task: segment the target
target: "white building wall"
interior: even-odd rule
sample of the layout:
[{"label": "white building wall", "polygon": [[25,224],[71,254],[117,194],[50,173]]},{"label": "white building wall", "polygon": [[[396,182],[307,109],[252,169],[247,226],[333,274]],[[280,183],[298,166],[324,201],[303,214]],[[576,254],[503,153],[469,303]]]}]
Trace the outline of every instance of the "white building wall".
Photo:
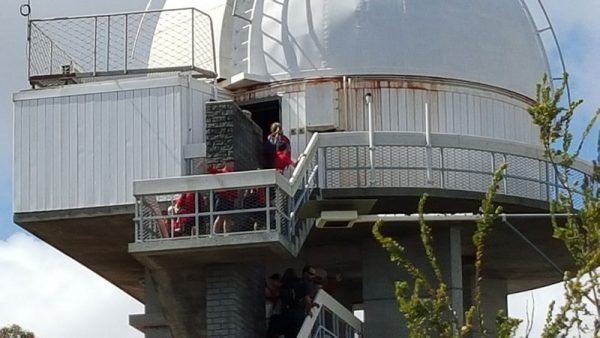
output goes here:
[{"label": "white building wall", "polygon": [[13,203],[15,212],[29,212],[119,205],[133,203],[132,181],[137,179],[156,178],[182,175],[184,165],[183,148],[191,144],[203,142],[204,132],[203,123],[204,103],[214,95],[211,86],[197,81],[191,87],[191,100],[188,104],[188,87],[186,78],[173,77],[160,79],[144,79],[65,86],[57,89],[32,90],[14,94],[15,136],[14,143],[14,186]]},{"label": "white building wall", "polygon": [[[341,107],[347,106],[347,110],[339,109],[340,128],[344,130],[365,131],[369,129],[364,98],[365,93],[371,93],[373,97],[373,105],[374,127],[376,131],[394,131],[425,132],[425,104],[428,103],[432,132],[486,137],[530,144],[538,146],[539,132],[532,122],[527,110],[528,104],[521,99],[489,90],[456,85],[434,85],[427,83],[384,81],[364,81],[356,80],[346,90],[347,104],[340,104]],[[338,86],[338,97],[343,101],[343,90]]]},{"label": "white building wall", "polygon": [[425,132],[425,103],[429,105],[431,133],[453,134],[483,137],[523,143],[534,146],[539,146],[539,132],[532,122],[527,110],[529,100],[508,92],[470,83],[438,83],[425,80],[418,81],[396,80],[379,80],[359,78],[348,78],[345,87],[341,77],[312,81],[283,84],[241,94],[235,98],[241,102],[270,97],[279,97],[281,101],[281,119],[285,134],[289,136],[292,143],[292,155],[298,156],[310,138],[310,132],[322,130],[363,131],[368,130],[367,110],[364,99],[365,93],[372,93],[373,105],[374,131]]}]

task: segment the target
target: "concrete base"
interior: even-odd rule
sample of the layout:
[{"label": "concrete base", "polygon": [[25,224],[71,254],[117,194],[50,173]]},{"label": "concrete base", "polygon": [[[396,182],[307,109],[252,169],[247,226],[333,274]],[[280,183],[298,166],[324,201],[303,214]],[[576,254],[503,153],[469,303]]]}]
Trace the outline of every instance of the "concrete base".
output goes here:
[{"label": "concrete base", "polygon": [[231,337],[263,337],[265,333],[264,294],[265,284],[265,267],[260,264],[248,263],[250,264],[219,264],[198,266],[182,265],[167,269],[147,270],[145,282],[145,315],[130,315],[130,324],[144,333],[146,338],[187,338],[208,337],[212,338]]},{"label": "concrete base", "polygon": [[265,267],[258,264],[222,264],[206,266],[206,273],[207,288],[206,292],[207,306],[207,336],[211,338],[240,337],[264,337],[266,332],[265,323],[265,301],[264,297],[265,283]]}]

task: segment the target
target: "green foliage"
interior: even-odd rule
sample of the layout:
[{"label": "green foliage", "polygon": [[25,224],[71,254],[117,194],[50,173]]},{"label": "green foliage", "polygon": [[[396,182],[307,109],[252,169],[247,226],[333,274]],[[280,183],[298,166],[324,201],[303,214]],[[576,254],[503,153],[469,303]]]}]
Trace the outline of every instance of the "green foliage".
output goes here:
[{"label": "green foliage", "polygon": [[[411,278],[410,283],[406,281],[396,281],[395,286],[395,293],[400,311],[405,317],[410,337],[467,337],[477,330],[484,332],[484,318],[480,311],[481,297],[481,291],[480,284],[483,265],[485,241],[502,209],[494,205],[493,200],[506,169],[506,165],[502,164],[495,173],[481,206],[480,210],[482,217],[476,221],[476,229],[472,239],[476,250],[475,271],[476,278],[472,306],[464,313],[465,323],[461,323],[452,304],[448,288],[442,276],[442,272],[433,248],[433,238],[431,228],[424,220],[424,208],[428,195],[424,194],[420,200],[418,208],[419,215],[420,237],[428,262],[433,272],[432,280],[426,277],[420,268],[414,265],[406,256],[406,249],[392,238],[385,236],[381,233],[382,221],[377,221],[373,228],[373,236],[390,255],[390,260],[406,272]],[[520,320],[509,318],[500,311],[496,319],[497,331],[500,337],[509,337],[519,324]]]},{"label": "green foliage", "polygon": [[35,338],[35,335],[33,333],[26,330],[20,327],[20,326],[16,324],[11,324],[13,325],[8,325],[4,327],[0,328],[0,338]]},{"label": "green foliage", "polygon": [[[539,127],[541,141],[545,156],[551,163],[560,186],[554,200],[550,200],[551,219],[554,237],[562,241],[573,259],[575,268],[572,272],[567,272],[563,277],[565,304],[557,308],[554,302],[549,306],[542,337],[566,337],[574,331],[580,335],[590,333],[595,337],[600,337],[600,201],[592,183],[600,181],[600,169],[595,162],[591,179],[573,180],[573,167],[587,137],[600,113],[600,109],[595,112],[585,129],[578,144],[573,146],[574,139],[569,128],[576,109],[581,104],[581,100],[570,102],[566,108],[559,105],[569,76],[565,75],[561,86],[553,91],[546,76],[537,88],[537,102],[528,109],[534,123]],[[381,234],[382,221],[378,221],[373,228],[373,235],[390,255],[390,259],[410,276],[410,280],[395,282],[395,292],[400,311],[406,319],[410,337],[465,337],[477,332],[486,335],[483,316],[481,310],[481,273],[485,260],[485,241],[493,228],[494,222],[503,209],[494,205],[493,200],[506,168],[504,163],[496,172],[480,207],[481,218],[476,221],[476,228],[472,239],[475,250],[475,281],[471,305],[464,315],[465,320],[462,327],[452,306],[447,286],[443,280],[437,257],[433,249],[431,228],[424,222],[423,212],[427,194],[422,197],[419,204],[419,222],[421,239],[429,265],[434,273],[433,280],[429,280],[422,271],[407,258],[406,249],[390,237]],[[522,321],[507,317],[503,311],[499,311],[496,317],[496,333],[498,337],[511,337]],[[584,323],[583,316],[593,316],[594,328],[588,328]],[[574,203],[576,196],[579,203]]]},{"label": "green foliage", "polygon": [[[566,336],[573,330],[581,334],[592,332],[594,337],[600,336],[600,278],[598,268],[600,264],[600,202],[597,197],[599,191],[594,191],[592,182],[587,179],[580,181],[573,180],[572,168],[588,135],[600,114],[600,108],[594,113],[582,134],[579,144],[572,150],[573,137],[569,128],[576,109],[582,102],[581,100],[569,103],[567,108],[559,106],[569,76],[565,75],[561,86],[553,92],[546,77],[537,88],[537,102],[528,110],[534,122],[540,129],[540,140],[544,148],[545,155],[552,163],[561,188],[560,192],[550,204],[554,237],[562,241],[573,259],[575,268],[571,273],[567,273],[563,276],[565,304],[556,310],[554,302],[548,312],[542,337]],[[582,316],[594,316],[594,328],[587,328],[582,320]],[[592,177],[596,182],[600,177],[600,170],[595,162]],[[580,205],[575,206],[573,202],[577,196]]]}]

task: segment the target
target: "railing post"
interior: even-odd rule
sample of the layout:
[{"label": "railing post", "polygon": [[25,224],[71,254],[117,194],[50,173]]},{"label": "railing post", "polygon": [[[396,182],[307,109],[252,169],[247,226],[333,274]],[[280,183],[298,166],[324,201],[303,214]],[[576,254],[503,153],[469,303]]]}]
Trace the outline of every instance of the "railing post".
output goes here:
[{"label": "railing post", "polygon": [[271,214],[270,210],[271,206],[271,198],[270,193],[271,187],[269,186],[265,186],[265,191],[266,189],[265,195],[265,199],[266,199],[265,203],[266,208],[265,227],[268,233],[271,229]]},{"label": "railing post", "polygon": [[368,138],[369,144],[368,146],[370,171],[368,175],[368,181],[367,183],[369,187],[373,186],[375,182],[375,176],[374,153],[375,149],[374,144],[374,132],[373,128],[372,105],[372,96],[370,92],[365,95],[365,101],[367,105],[368,115]]},{"label": "railing post", "polygon": [[106,69],[107,73],[110,69],[109,67],[110,63],[110,36],[111,28],[110,26],[111,16],[107,16],[107,35],[106,54]]},{"label": "railing post", "polygon": [[139,208],[139,231],[138,235],[140,236],[139,239],[140,242],[143,242],[144,233],[143,216],[143,208],[142,204],[143,202],[143,198],[144,197],[140,198],[139,203],[140,204],[138,208]]},{"label": "railing post", "polygon": [[440,188],[445,188],[445,173],[444,148],[440,147]]},{"label": "railing post", "polygon": [[50,40],[50,59],[49,70],[49,74],[52,75],[53,73],[53,42],[54,41]]},{"label": "railing post", "polygon": [[209,237],[213,237],[214,235],[214,226],[213,228],[214,220],[214,191],[210,189],[209,194],[209,208],[210,212],[209,221],[209,229],[208,233]]},{"label": "railing post", "polygon": [[135,201],[135,207],[134,205],[135,211],[134,210],[136,222],[135,220],[134,237],[135,242],[140,242],[139,231],[140,223],[139,219],[140,213],[139,202],[140,202],[138,198],[136,196]]},{"label": "railing post", "polygon": [[195,21],[194,8],[190,9],[191,13],[191,58],[192,58],[191,62],[191,66],[192,70],[194,69],[195,65]]},{"label": "railing post", "polygon": [[429,186],[433,185],[432,170],[432,155],[431,134],[430,121],[428,103],[425,103],[425,132],[426,144],[425,148],[426,152],[426,182]]},{"label": "railing post", "polygon": [[[508,186],[507,181],[509,177],[508,174],[508,167],[506,167],[506,171],[504,181],[503,179],[504,194],[508,195]],[[507,161],[506,154],[504,153],[502,154],[503,158],[503,161],[506,165]],[[495,173],[495,168],[494,171]]]},{"label": "railing post", "polygon": [[97,70],[97,39],[98,35],[97,28],[97,22],[98,18],[96,15],[94,18],[94,37],[93,56],[93,64],[94,62],[93,69],[93,76],[96,76]]},{"label": "railing post", "polygon": [[27,41],[28,47],[27,45],[28,61],[28,79],[31,78],[31,21],[29,15],[28,18],[28,22],[27,37]]},{"label": "railing post", "polygon": [[128,14],[125,14],[124,23],[124,27],[123,32],[124,30],[124,40],[123,38],[124,44],[124,52],[123,54],[124,58],[123,63],[124,61],[124,71],[123,69],[124,74],[127,74],[128,70],[128,63],[127,59],[128,51]]},{"label": "railing post", "polygon": [[194,212],[195,211],[194,219],[195,223],[194,223],[196,235],[195,237],[198,237],[199,235],[200,225],[199,216],[198,214],[200,213],[199,202],[199,192],[197,191],[194,192],[195,202]]}]

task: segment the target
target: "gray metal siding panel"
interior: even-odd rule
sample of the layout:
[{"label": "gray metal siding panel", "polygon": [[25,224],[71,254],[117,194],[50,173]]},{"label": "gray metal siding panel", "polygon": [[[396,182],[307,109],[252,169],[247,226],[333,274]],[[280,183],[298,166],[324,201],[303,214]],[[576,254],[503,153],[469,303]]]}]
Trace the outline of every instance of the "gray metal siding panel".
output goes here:
[{"label": "gray metal siding panel", "polygon": [[[409,88],[394,88],[392,82],[388,88],[349,88],[348,112],[340,111],[340,120],[347,119],[349,130],[362,131],[369,129],[364,101],[364,93],[371,92],[373,96],[374,127],[376,131],[394,131],[425,132],[425,114],[424,105],[428,102],[432,132],[489,137],[521,142],[537,145],[537,132],[530,119],[524,103],[497,94],[466,88],[457,88],[455,92],[451,86],[442,90],[428,90]],[[356,81],[353,86],[368,85],[368,82],[363,83]]]},{"label": "gray metal siding panel", "polygon": [[132,183],[133,179],[176,176],[181,175],[182,161],[181,156],[182,142],[179,131],[188,128],[181,124],[181,87],[169,87],[154,89],[137,89],[127,91],[78,95],[27,100],[15,102],[15,155],[14,159],[15,185],[13,195],[15,213],[125,204],[133,202]]}]

